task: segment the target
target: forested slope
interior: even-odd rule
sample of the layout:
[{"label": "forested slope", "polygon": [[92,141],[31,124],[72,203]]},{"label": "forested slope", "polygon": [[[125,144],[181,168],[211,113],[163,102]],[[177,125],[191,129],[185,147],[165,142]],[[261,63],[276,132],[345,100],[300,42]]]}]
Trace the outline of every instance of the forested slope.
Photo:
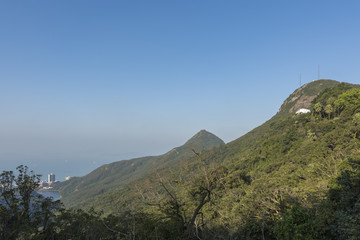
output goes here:
[{"label": "forested slope", "polygon": [[[280,112],[269,121],[240,138],[230,143],[195,156],[175,167],[159,169],[156,174],[134,181],[130,184],[96,197],[92,203],[88,205],[107,213],[119,212],[125,205],[144,213],[151,215],[157,224],[168,224],[176,226],[172,231],[184,231],[195,226],[208,238],[236,237],[248,239],[261,238],[262,232],[269,238],[286,239],[289,229],[282,229],[283,224],[288,224],[298,239],[326,239],[330,236],[340,236],[342,231],[334,227],[341,222],[324,205],[333,203],[329,197],[330,192],[341,187],[336,179],[347,171],[356,173],[356,162],[360,157],[360,90],[354,85],[326,80],[319,80],[306,85],[298,94],[315,94],[312,101],[299,107],[309,107],[312,113],[302,114],[295,114],[296,109],[283,113],[284,109],[289,109],[285,102]],[[321,94],[307,90],[323,85],[319,90]],[[351,219],[347,219],[349,225],[353,227]],[[331,83],[328,89],[326,83]],[[297,104],[290,103],[293,107]]]},{"label": "forested slope", "polygon": [[[306,101],[303,99],[315,99],[323,90],[331,88],[341,83],[333,80],[318,80],[307,84],[296,90],[285,100],[277,114],[265,123],[239,138],[227,144],[220,147],[203,152],[203,158],[212,166],[220,164],[225,165],[232,165],[245,161],[253,163],[258,160],[248,159],[248,155],[252,157],[256,156],[257,159],[262,158],[257,153],[263,146],[263,139],[268,137],[269,134],[273,134],[273,126],[289,116],[293,117],[296,110],[295,106],[302,108],[311,108],[311,101]],[[106,193],[97,195],[94,201],[89,201],[89,205],[84,204],[83,207],[93,207],[104,210],[108,213],[115,210],[116,204],[112,203],[118,199],[125,198],[131,198],[137,195],[138,189],[134,190],[134,186],[143,186],[144,182],[148,182],[152,179],[156,179],[158,175],[144,175],[144,177],[131,182],[127,185],[121,186]],[[158,174],[161,172],[165,177],[174,173],[178,176],[190,174],[192,170],[196,172],[196,168],[191,167],[196,160],[196,156],[192,152],[185,159],[172,168],[164,165],[159,165],[157,169]],[[282,133],[287,129],[279,127],[277,130]],[[346,84],[348,89],[353,85]]]},{"label": "forested slope", "polygon": [[[269,121],[240,138],[228,144],[205,151],[188,152],[193,157],[186,157],[175,164],[156,169],[150,174],[144,175],[121,186],[94,197],[84,207],[88,212],[81,210],[68,210],[46,200],[35,201],[36,211],[30,211],[31,193],[38,183],[33,181],[40,177],[26,175],[26,169],[20,166],[20,173],[16,179],[11,171],[0,174],[0,239],[202,239],[308,239],[342,239],[357,240],[360,235],[360,90],[358,85],[321,80],[307,84],[290,99],[299,94],[309,94],[312,87],[321,86],[312,101],[300,106],[311,109],[311,113],[295,114],[297,102],[285,102],[281,110]],[[334,85],[328,88],[324,85],[329,82]],[[14,188],[14,180],[18,187]]]}]

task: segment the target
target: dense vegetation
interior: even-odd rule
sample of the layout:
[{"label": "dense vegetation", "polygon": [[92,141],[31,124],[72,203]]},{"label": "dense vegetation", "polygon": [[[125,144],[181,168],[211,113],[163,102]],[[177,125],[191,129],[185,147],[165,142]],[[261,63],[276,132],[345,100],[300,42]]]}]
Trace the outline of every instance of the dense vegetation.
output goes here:
[{"label": "dense vegetation", "polygon": [[[13,210],[1,201],[0,228],[1,234],[9,234],[13,228],[14,239],[20,239],[28,230],[32,239],[123,239],[353,239],[360,239],[360,89],[353,85],[342,83],[324,91],[312,99],[311,112],[306,114],[280,113],[266,123],[234,142],[203,152],[194,151],[193,156],[174,165],[159,169],[153,174],[144,176],[114,190],[92,198],[92,204],[88,204],[89,213],[82,210],[66,210],[60,207],[50,208],[46,227],[42,221],[28,223],[18,216],[25,208],[20,198],[16,202],[19,210]],[[2,186],[10,186],[6,183],[9,173],[5,172],[1,177]],[[14,225],[5,226],[11,217]],[[38,215],[44,220],[44,211],[40,211]],[[307,91],[313,84],[309,84],[302,91]],[[17,228],[10,226],[30,226]]]}]

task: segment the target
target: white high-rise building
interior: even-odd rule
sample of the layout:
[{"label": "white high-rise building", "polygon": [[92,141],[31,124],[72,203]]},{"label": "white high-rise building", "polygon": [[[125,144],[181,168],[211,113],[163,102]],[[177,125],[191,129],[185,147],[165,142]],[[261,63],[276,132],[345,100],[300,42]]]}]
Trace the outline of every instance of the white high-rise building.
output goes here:
[{"label": "white high-rise building", "polygon": [[55,182],[55,174],[51,173],[52,174],[48,174],[48,183],[52,183]]}]

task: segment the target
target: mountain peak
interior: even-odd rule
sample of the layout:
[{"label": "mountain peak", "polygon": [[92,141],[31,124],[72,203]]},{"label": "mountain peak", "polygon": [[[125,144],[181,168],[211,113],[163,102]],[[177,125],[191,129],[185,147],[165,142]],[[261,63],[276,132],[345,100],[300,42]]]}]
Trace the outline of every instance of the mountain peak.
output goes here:
[{"label": "mountain peak", "polygon": [[302,86],[294,91],[284,102],[281,106],[278,112],[279,114],[293,113],[302,108],[310,108],[312,101],[324,90],[328,88],[332,88],[341,83],[335,80],[327,79],[318,79],[320,80],[315,80]]},{"label": "mountain peak", "polygon": [[191,138],[189,139],[198,138],[209,136],[218,138],[218,137],[204,129],[203,129],[198,132]]},{"label": "mountain peak", "polygon": [[194,148],[205,148],[203,149],[198,149],[200,150],[204,150],[209,149],[213,147],[220,146],[225,144],[224,141],[215,135],[203,129],[204,130],[201,130],[197,133],[184,144],[184,146],[186,146]]}]

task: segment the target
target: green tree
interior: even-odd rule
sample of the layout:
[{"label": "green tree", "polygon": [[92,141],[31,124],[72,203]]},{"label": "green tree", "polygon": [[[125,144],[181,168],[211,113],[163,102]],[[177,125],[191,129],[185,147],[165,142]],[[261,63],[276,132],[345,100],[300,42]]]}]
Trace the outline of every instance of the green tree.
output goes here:
[{"label": "green tree", "polygon": [[339,113],[345,110],[346,110],[349,115],[352,115],[356,109],[357,110],[360,106],[360,89],[358,88],[354,89],[352,89],[345,92],[339,95],[337,99],[334,103],[336,108]]},{"label": "green tree", "polygon": [[60,201],[55,202],[48,198],[45,198],[35,192],[39,185],[40,175],[36,175],[33,171],[29,171],[27,166],[20,165],[17,169],[18,173],[16,177],[12,171],[4,171],[0,176],[0,239],[52,239],[55,226],[54,221],[56,216],[55,214],[56,210],[60,208]]},{"label": "green tree", "polygon": [[317,102],[314,106],[314,112],[322,116],[323,109],[323,105],[319,102]]},{"label": "green tree", "polygon": [[333,235],[335,235],[337,239],[344,239],[355,240],[359,239],[360,233],[360,164],[360,160],[350,160],[349,163],[350,169],[346,169],[342,171],[340,176],[336,180],[336,184],[332,186],[329,192],[329,199],[333,209],[334,222],[331,224],[331,228]]},{"label": "green tree", "polygon": [[274,232],[276,236],[276,239],[283,240],[293,239],[294,240],[300,240],[304,239],[311,240],[311,239],[315,240],[320,239],[319,232],[318,224],[316,221],[315,215],[308,209],[300,206],[294,203],[291,208],[284,213],[281,219],[277,221],[274,228]]},{"label": "green tree", "polygon": [[28,167],[21,165],[17,167],[18,173],[16,177],[12,171],[4,171],[0,176],[0,186],[1,188],[0,205],[2,213],[0,217],[1,227],[0,226],[1,231],[0,235],[3,239],[22,238],[29,238],[31,235],[36,233],[38,223],[35,217],[37,207],[36,202],[42,197],[39,195],[35,195],[34,190],[38,187],[40,179],[40,175],[35,175],[32,171],[28,172]]},{"label": "green tree", "polygon": [[159,176],[159,180],[161,188],[159,192],[151,194],[153,196],[158,196],[158,198],[148,200],[149,204],[156,207],[156,212],[160,213],[159,219],[166,219],[165,223],[168,227],[167,231],[171,234],[166,239],[200,239],[204,237],[207,228],[205,219],[211,216],[206,216],[211,214],[204,209],[210,204],[215,204],[218,192],[223,188],[222,184],[227,174],[227,170],[225,167],[219,166],[215,168],[209,168],[200,153],[194,152],[198,160],[195,164],[199,170],[199,174],[195,177],[188,178],[187,180],[181,179],[173,181],[167,181]]},{"label": "green tree", "polygon": [[333,112],[333,108],[331,104],[329,104],[325,106],[324,111],[326,111],[324,112],[328,115],[329,121]]},{"label": "green tree", "polygon": [[354,134],[354,138],[357,138],[358,134],[360,131],[360,113],[355,113],[353,117],[352,123],[353,122],[355,127],[354,128],[355,132]]}]

